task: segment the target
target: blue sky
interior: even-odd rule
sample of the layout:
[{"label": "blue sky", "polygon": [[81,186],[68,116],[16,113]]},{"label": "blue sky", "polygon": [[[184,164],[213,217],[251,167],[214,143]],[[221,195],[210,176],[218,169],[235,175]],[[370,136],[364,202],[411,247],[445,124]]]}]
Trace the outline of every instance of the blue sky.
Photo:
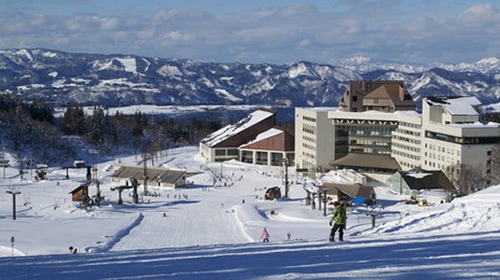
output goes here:
[{"label": "blue sky", "polygon": [[144,56],[186,58],[200,61],[221,62],[268,63],[282,64],[304,60],[320,63],[335,64],[341,60],[356,56],[362,56],[377,60],[416,63],[442,62],[447,63],[471,62],[488,57],[500,57],[500,1],[432,0],[278,0],[274,1],[254,0],[118,0],[0,0],[0,49],[41,47],[71,52],[136,54]]}]

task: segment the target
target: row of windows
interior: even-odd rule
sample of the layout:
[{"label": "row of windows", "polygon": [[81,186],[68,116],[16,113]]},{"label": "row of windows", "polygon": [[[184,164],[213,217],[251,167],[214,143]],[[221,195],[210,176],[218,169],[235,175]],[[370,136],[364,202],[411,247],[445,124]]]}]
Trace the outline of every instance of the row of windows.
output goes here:
[{"label": "row of windows", "polygon": [[393,149],[392,154],[398,155],[402,157],[416,161],[420,161],[420,156],[414,154],[406,153],[398,150],[394,150]]},{"label": "row of windows", "polygon": [[360,145],[379,146],[390,146],[390,144],[389,142],[379,141],[375,141],[367,139],[350,139],[349,142],[350,145]]},{"label": "row of windows", "polygon": [[411,146],[403,144],[397,142],[393,142],[395,143],[392,143],[392,147],[402,149],[400,150],[412,151],[410,152],[420,153],[420,149],[419,147]]},{"label": "row of windows", "polygon": [[426,160],[424,161],[424,165],[428,166],[442,170],[444,170],[450,165],[448,164],[444,164],[433,162]]},{"label": "row of windows", "polygon": [[423,156],[430,159],[434,159],[438,161],[447,163],[448,164],[459,164],[460,161],[458,160],[457,159],[455,163],[454,161],[455,161],[453,157],[446,156],[438,153],[429,153],[425,152]]},{"label": "row of windows", "polygon": [[306,157],[305,158],[313,159],[316,157],[312,154],[304,151],[302,151],[302,156]]},{"label": "row of windows", "polygon": [[383,149],[377,149],[366,147],[349,147],[349,153],[360,153],[371,154],[386,155],[390,155],[391,153],[390,148],[389,150]]},{"label": "row of windows", "polygon": [[303,120],[312,122],[316,122],[316,118],[311,117],[307,116],[302,116],[302,118]]},{"label": "row of windows", "polygon": [[442,141],[461,144],[491,144],[500,143],[500,137],[457,137],[440,133],[436,132],[426,131],[425,133],[425,137]]},{"label": "row of windows", "polygon": [[407,127],[417,129],[421,129],[421,125],[412,123],[405,122],[401,121],[400,123],[399,121],[399,126],[402,127]]},{"label": "row of windows", "polygon": [[402,134],[404,134],[409,135],[417,137],[420,137],[420,132],[416,131],[408,130],[399,128],[394,131]]},{"label": "row of windows", "polygon": [[316,128],[316,127],[309,125],[304,124],[302,128],[302,131],[306,133],[313,134],[315,134]]},{"label": "row of windows", "polygon": [[216,149],[215,151],[215,155],[218,156],[237,156],[238,154],[238,149]]},{"label": "row of windows", "polygon": [[443,153],[460,156],[460,150],[453,149],[448,147],[444,147],[439,145],[433,144],[427,144],[427,143],[424,145],[426,149],[433,151],[437,151],[441,153]]},{"label": "row of windows", "polygon": [[317,148],[313,145],[311,145],[306,143],[302,143],[302,147],[310,150],[314,150]]},{"label": "row of windows", "polygon": [[401,161],[400,164],[401,165],[408,168],[409,169],[414,169],[419,166],[417,165],[403,161]]},{"label": "row of windows", "polygon": [[376,136],[391,137],[392,129],[387,128],[373,127],[349,127],[348,129],[349,135],[357,135],[372,136]]},{"label": "row of windows", "polygon": [[403,137],[401,136],[395,136],[397,135],[393,136],[394,141],[395,140],[399,140],[405,142],[414,144],[419,145],[421,144],[421,141],[419,139]]},{"label": "row of windows", "polygon": [[302,137],[303,140],[309,142],[316,143],[315,139],[311,137],[304,135]]}]

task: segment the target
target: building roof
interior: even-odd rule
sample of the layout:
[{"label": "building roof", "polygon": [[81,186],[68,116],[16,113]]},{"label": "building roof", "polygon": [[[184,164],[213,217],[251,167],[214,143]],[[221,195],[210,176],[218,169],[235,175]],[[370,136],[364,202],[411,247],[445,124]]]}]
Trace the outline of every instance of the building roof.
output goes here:
[{"label": "building roof", "polygon": [[272,128],[257,135],[257,137],[247,143],[240,146],[239,148],[244,149],[257,149],[262,150],[285,151],[294,151],[294,139],[291,135],[280,129]]},{"label": "building roof", "polygon": [[474,107],[482,104],[474,95],[469,97],[428,97],[423,100],[430,105],[437,106],[441,106],[451,115],[477,115],[479,114]]},{"label": "building roof", "polygon": [[396,160],[389,155],[360,154],[351,153],[347,155],[330,163],[332,165],[352,166],[361,167],[378,168],[399,170],[400,167]]},{"label": "building roof", "polygon": [[[179,170],[174,170],[163,168],[151,167],[147,167],[148,180],[163,182],[166,183],[175,183],[185,175],[187,171]],[[112,177],[117,178],[135,178],[139,180],[143,180],[144,170],[144,166],[121,166],[113,173]]]},{"label": "building roof", "polygon": [[253,112],[246,117],[240,120],[234,124],[228,125],[210,134],[201,140],[200,142],[206,146],[213,147],[222,142],[236,135],[269,118],[274,116],[274,113],[266,110],[258,110]]},{"label": "building roof", "polygon": [[457,192],[455,188],[446,176],[441,170],[434,170],[430,171],[426,170],[421,170],[417,171],[398,171],[410,189],[414,190],[433,189],[442,189],[452,193]]},{"label": "building roof", "polygon": [[346,195],[352,198],[359,197],[368,198],[372,198],[372,194],[374,191],[373,187],[365,185],[359,184],[348,184],[328,183],[323,183],[322,189],[327,191],[327,194],[334,195],[339,195],[339,193]]},{"label": "building roof", "polygon": [[89,185],[93,182],[92,181],[88,181],[90,182],[84,183],[82,184],[70,191],[69,194],[74,194],[79,191],[83,189],[88,189]]}]

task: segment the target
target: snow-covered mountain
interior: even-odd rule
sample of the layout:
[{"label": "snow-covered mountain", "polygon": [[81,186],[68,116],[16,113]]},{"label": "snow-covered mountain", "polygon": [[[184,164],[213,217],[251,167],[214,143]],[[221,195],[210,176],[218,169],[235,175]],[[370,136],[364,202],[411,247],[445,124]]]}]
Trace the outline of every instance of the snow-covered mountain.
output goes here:
[{"label": "snow-covered mountain", "polygon": [[280,107],[315,106],[336,106],[349,80],[371,79],[376,80],[403,80],[416,101],[425,96],[446,95],[475,95],[485,104],[500,103],[500,60],[496,58],[483,59],[475,63],[451,65],[437,64],[429,66],[394,63],[372,62],[369,58],[359,57],[339,62],[338,66],[305,62],[281,65],[265,64],[219,63],[207,63],[175,58],[156,58],[116,54],[111,55],[78,53],[71,53],[42,49],[12,49],[0,51],[0,92],[16,94],[27,100],[41,99],[60,105],[71,103],[86,105],[100,105],[112,107],[141,104],[172,105],[223,105],[256,104]]}]

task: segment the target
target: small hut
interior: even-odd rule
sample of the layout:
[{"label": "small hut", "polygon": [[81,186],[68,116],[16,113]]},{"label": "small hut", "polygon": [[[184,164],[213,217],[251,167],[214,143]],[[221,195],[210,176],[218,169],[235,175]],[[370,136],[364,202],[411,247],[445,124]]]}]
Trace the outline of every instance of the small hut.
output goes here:
[{"label": "small hut", "polygon": [[91,201],[91,199],[89,195],[89,185],[92,183],[90,182],[82,184],[68,193],[70,193],[72,197],[72,202],[77,205],[79,205],[86,208],[87,204]]}]

